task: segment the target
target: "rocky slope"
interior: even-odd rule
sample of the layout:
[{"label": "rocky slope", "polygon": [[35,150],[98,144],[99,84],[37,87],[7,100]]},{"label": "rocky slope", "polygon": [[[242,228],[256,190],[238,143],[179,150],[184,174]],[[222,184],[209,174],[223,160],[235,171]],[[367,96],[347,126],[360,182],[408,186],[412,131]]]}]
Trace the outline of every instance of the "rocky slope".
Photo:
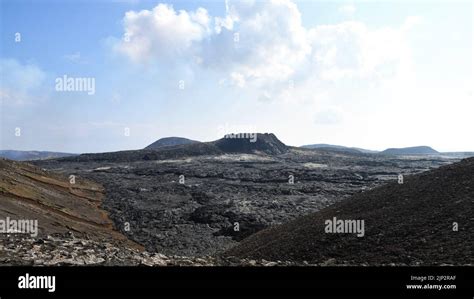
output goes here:
[{"label": "rocky slope", "polygon": [[[234,256],[240,258],[264,258],[272,260],[307,261],[311,263],[344,264],[358,265],[365,264],[373,265],[392,264],[417,265],[439,265],[443,264],[466,265],[473,265],[474,261],[473,249],[474,239],[474,158],[470,158],[457,163],[419,174],[406,176],[403,184],[392,182],[372,190],[357,194],[350,198],[320,211],[300,218],[280,226],[275,226],[257,233],[244,240],[236,247],[226,252],[224,256]],[[326,232],[326,221],[334,218],[365,221],[365,236],[359,237],[355,234],[334,234]]]},{"label": "rocky slope", "polygon": [[113,242],[124,242],[130,246],[141,247],[126,238],[114,229],[114,224],[109,218],[107,212],[100,207],[104,198],[104,190],[101,185],[82,178],[70,177],[46,171],[26,163],[0,159],[0,199],[1,203],[0,214],[0,219],[4,221],[8,219],[19,220],[30,220],[37,221],[37,232],[40,236],[53,233],[66,233],[72,230],[79,235],[88,236],[97,240],[109,240]]},{"label": "rocky slope", "polygon": [[218,263],[213,257],[204,257],[200,258],[180,256],[168,256],[158,253],[152,253],[134,248],[129,246],[121,246],[105,240],[99,241],[87,238],[82,238],[76,237],[71,233],[65,234],[57,234],[47,235],[37,238],[33,238],[22,235],[0,235],[0,265],[4,265],[27,266],[31,265],[38,266],[211,266]]},{"label": "rocky slope", "polygon": [[269,266],[294,266],[299,264],[290,262],[246,259],[226,259],[219,257],[204,256],[200,257],[193,257],[173,255],[167,255],[139,250],[131,247],[121,246],[105,241],[98,242],[90,239],[77,237],[72,233],[47,235],[39,238],[17,235],[0,235],[0,265],[5,266],[148,266],[152,267],[167,266]]}]

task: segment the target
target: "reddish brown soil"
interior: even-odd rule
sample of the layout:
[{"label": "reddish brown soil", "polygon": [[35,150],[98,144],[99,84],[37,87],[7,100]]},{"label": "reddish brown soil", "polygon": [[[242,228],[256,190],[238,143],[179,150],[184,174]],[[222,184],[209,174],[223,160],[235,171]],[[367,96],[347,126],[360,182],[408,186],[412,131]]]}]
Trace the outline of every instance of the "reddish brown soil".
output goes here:
[{"label": "reddish brown soil", "polygon": [[74,184],[71,184],[68,177],[43,170],[24,162],[16,162],[0,158],[0,219],[18,219],[38,220],[38,230],[40,235],[71,232],[79,236],[86,236],[92,239],[125,242],[128,246],[140,247],[115,230],[112,222],[109,218],[107,212],[100,208],[104,195],[103,186],[76,176]]}]

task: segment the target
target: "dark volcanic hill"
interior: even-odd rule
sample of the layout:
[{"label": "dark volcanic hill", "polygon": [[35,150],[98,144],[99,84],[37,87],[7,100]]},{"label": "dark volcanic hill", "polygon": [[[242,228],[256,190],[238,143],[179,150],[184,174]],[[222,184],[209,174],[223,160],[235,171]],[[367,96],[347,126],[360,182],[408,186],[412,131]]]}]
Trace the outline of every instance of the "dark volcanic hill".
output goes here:
[{"label": "dark volcanic hill", "polygon": [[[449,264],[462,265],[474,263],[473,247],[474,241],[474,157],[452,164],[419,174],[406,176],[402,185],[395,182],[355,195],[348,199],[320,211],[297,219],[288,223],[261,231],[245,239],[237,246],[225,253],[226,256],[233,256],[244,258],[319,263],[325,265],[331,264],[379,265],[383,264],[432,265]],[[325,233],[326,221],[334,218],[345,220],[365,220],[365,235],[359,238],[356,234],[332,233]],[[457,223],[458,230],[453,229]]]},{"label": "dark volcanic hill", "polygon": [[7,159],[20,161],[31,160],[49,159],[54,158],[73,156],[77,155],[76,154],[56,152],[42,151],[27,151],[7,150],[0,150],[0,157],[6,158]]},{"label": "dark volcanic hill", "polygon": [[417,147],[396,148],[390,148],[380,152],[380,154],[391,155],[423,155],[438,154],[440,153],[428,146],[415,146]]},{"label": "dark volcanic hill", "polygon": [[186,138],[178,137],[165,137],[167,138],[162,138],[144,148],[147,149],[155,149],[170,146],[174,146],[188,144],[197,143],[200,141],[191,140]]},{"label": "dark volcanic hill", "polygon": [[236,134],[231,134],[227,135],[223,138],[213,142],[213,144],[221,150],[226,153],[263,153],[275,155],[286,153],[288,151],[288,147],[277,138],[274,134],[270,133],[254,133],[257,135],[251,135],[248,133],[240,133]]}]

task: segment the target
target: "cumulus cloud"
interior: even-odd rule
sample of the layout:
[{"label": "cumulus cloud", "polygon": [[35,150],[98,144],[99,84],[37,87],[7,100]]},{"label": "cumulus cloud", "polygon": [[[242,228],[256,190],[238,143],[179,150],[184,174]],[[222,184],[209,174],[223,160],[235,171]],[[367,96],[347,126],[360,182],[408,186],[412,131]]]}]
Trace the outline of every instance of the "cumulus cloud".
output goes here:
[{"label": "cumulus cloud", "polygon": [[369,78],[379,76],[389,76],[395,72],[397,67],[409,58],[409,49],[402,29],[390,28],[383,28],[372,30],[366,27],[363,23],[357,22],[345,22],[337,25],[330,25],[318,26],[310,30],[309,34],[314,50],[312,54],[312,61],[317,69],[321,79],[328,80],[336,80],[344,78]]},{"label": "cumulus cloud", "polygon": [[[22,64],[14,59],[0,59],[0,76],[2,79],[0,85],[0,98],[2,105],[20,105],[29,104],[39,99],[38,93],[35,93],[42,85],[47,75],[37,66],[33,64]],[[34,93],[36,97],[32,97]]]},{"label": "cumulus cloud", "polygon": [[[216,66],[221,69],[226,66],[242,75],[245,81],[250,81],[257,86],[261,87],[271,82],[288,80],[297,70],[311,51],[311,47],[307,38],[306,29],[302,26],[301,15],[296,5],[290,1],[240,2],[230,3],[229,16],[234,21],[233,30],[239,33],[239,40],[223,44],[234,49],[222,48],[223,53],[228,53],[223,61]],[[214,62],[207,59],[208,64],[212,66]],[[221,46],[216,37],[216,45]]]},{"label": "cumulus cloud", "polygon": [[[133,11],[127,12],[123,20],[124,28],[124,38],[115,45],[115,49],[129,57],[134,63],[154,58],[163,60],[176,59],[185,55],[197,55],[203,59],[197,59],[209,68],[225,69],[230,74],[239,74],[245,81],[250,80],[263,83],[269,80],[285,80],[295,72],[295,68],[311,50],[306,35],[306,31],[301,22],[301,15],[296,5],[289,1],[273,1],[267,2],[238,1],[227,3],[228,7],[226,16],[214,18],[214,29],[210,30],[211,20],[206,9],[200,8],[193,12],[180,11],[176,12],[171,5],[159,4],[151,10]],[[240,39],[236,42],[234,33],[238,33]],[[242,86],[242,80],[237,80],[238,85]]]},{"label": "cumulus cloud", "polygon": [[[289,81],[299,82],[297,85],[305,88],[318,86],[321,82],[332,82],[349,79],[371,79],[373,83],[380,79],[393,77],[401,69],[406,67],[410,59],[410,51],[406,37],[407,31],[420,22],[420,17],[410,16],[400,27],[369,28],[362,22],[351,21],[308,28],[302,25],[301,14],[296,4],[289,0],[249,1],[225,1],[225,15],[211,17],[203,7],[193,11],[175,11],[171,5],[159,4],[151,10],[128,11],[123,19],[125,35],[128,39],[116,44],[115,48],[135,62],[145,61],[151,59],[166,61],[178,61],[192,64],[198,72],[200,68],[218,72],[223,79],[219,83],[225,82],[241,88],[253,88],[257,91],[265,91],[259,98],[271,99],[283,95],[287,89]],[[344,5],[340,10],[352,14],[356,9],[351,5]]]},{"label": "cumulus cloud", "polygon": [[195,11],[189,12],[181,10],[177,13],[171,5],[163,4],[159,4],[151,10],[132,11],[126,12],[123,22],[125,30],[123,38],[120,43],[115,44],[115,50],[119,51],[127,56],[135,62],[144,62],[156,59],[167,59],[188,54],[192,47],[193,43],[199,42],[203,40],[209,32],[209,26],[210,18],[207,11],[203,8],[199,8]]}]

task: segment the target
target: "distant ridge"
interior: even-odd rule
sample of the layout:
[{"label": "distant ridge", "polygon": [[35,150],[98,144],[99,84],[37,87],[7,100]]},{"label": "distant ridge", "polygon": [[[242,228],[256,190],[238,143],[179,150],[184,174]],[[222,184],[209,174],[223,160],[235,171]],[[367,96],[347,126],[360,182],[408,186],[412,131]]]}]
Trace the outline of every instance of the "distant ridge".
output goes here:
[{"label": "distant ridge", "polygon": [[32,160],[36,160],[56,158],[74,156],[78,154],[57,152],[43,151],[29,151],[7,150],[0,150],[0,157],[12,160],[21,161]]},{"label": "distant ridge", "polygon": [[395,148],[390,148],[380,152],[380,154],[391,155],[424,155],[435,154],[439,154],[439,152],[435,150],[428,146],[414,146],[416,147]]},{"label": "distant ridge", "polygon": [[300,147],[302,148],[313,149],[322,149],[335,150],[348,152],[357,153],[377,153],[377,151],[360,148],[354,147],[349,147],[337,145],[327,144],[312,144],[308,145],[304,145]]},{"label": "distant ridge", "polygon": [[198,143],[200,141],[197,141],[181,137],[164,137],[166,138],[162,138],[144,148],[147,149],[155,149],[170,146],[174,146],[186,144]]}]

